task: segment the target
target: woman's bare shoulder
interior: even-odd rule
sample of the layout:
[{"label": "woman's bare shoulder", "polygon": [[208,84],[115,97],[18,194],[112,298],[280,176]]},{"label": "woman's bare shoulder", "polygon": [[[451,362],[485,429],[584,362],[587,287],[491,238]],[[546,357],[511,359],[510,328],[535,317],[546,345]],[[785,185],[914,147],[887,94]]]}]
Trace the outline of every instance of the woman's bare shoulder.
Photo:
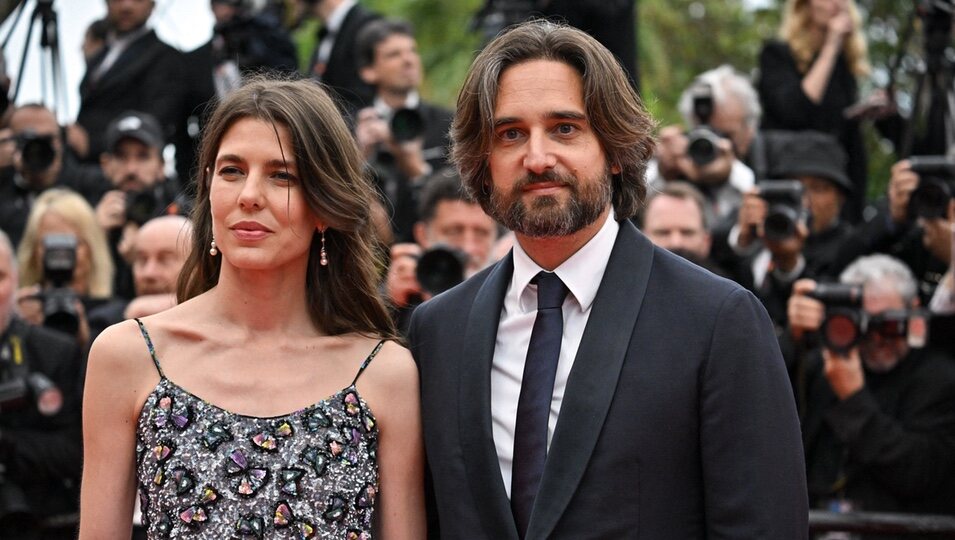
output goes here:
[{"label": "woman's bare shoulder", "polygon": [[[364,393],[372,392],[386,399],[403,396],[409,392],[417,393],[418,383],[418,370],[409,350],[395,341],[387,340],[382,345],[359,379],[358,385],[362,388]],[[377,342],[371,341],[373,348]]]}]

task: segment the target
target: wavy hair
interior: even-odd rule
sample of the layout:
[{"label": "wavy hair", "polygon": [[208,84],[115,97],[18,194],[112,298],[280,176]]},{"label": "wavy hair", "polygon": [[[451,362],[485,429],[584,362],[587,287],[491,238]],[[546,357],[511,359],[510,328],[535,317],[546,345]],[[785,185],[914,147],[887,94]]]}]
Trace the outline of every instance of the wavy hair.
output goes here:
[{"label": "wavy hair", "polygon": [[487,160],[493,136],[494,113],[500,77],[509,67],[532,60],[550,60],[562,62],[574,68],[582,76],[584,102],[588,119],[607,157],[608,163],[619,167],[621,172],[612,176],[612,200],[617,220],[634,216],[640,208],[646,195],[645,170],[654,148],[652,132],[655,126],[617,60],[606,48],[585,32],[571,27],[543,20],[536,20],[514,26],[497,37],[480,53],[472,64],[458,97],[456,114],[451,127],[451,156],[460,171],[463,183],[471,196],[490,214],[490,172]]},{"label": "wavy hair", "polygon": [[199,147],[197,189],[192,218],[194,225],[192,248],[180,276],[177,293],[180,302],[206,292],[218,283],[222,257],[211,257],[207,251],[213,238],[210,196],[210,184],[215,161],[224,134],[237,120],[251,118],[287,128],[291,137],[294,160],[298,169],[304,198],[312,214],[326,224],[327,267],[320,265],[321,234],[316,230],[313,234],[307,263],[306,292],[309,314],[315,326],[332,335],[354,332],[392,337],[396,336],[391,318],[377,288],[378,270],[373,250],[377,240],[371,227],[369,209],[376,194],[363,166],[363,160],[356,143],[335,103],[317,82],[306,80],[274,80],[259,76],[252,79],[218,103],[205,127]]},{"label": "wavy hair", "polygon": [[78,241],[86,244],[89,248],[91,264],[90,274],[86,283],[86,296],[93,298],[110,298],[112,294],[114,267],[105,232],[97,223],[94,210],[84,198],[72,190],[61,188],[52,188],[46,190],[35,200],[27,221],[24,233],[17,250],[21,287],[43,283],[43,273],[42,262],[38,256],[38,245],[43,240],[39,236],[39,225],[45,215],[51,212],[55,213],[70,223],[78,232]]},{"label": "wavy hair", "polygon": [[[778,36],[789,45],[799,70],[803,73],[808,72],[816,56],[822,47],[822,37],[817,33],[812,32],[812,19],[810,5],[811,0],[787,0]],[[850,71],[856,76],[867,76],[870,71],[867,43],[863,33],[861,16],[854,0],[847,0],[848,9],[853,25],[853,30],[844,38],[843,51]]]}]

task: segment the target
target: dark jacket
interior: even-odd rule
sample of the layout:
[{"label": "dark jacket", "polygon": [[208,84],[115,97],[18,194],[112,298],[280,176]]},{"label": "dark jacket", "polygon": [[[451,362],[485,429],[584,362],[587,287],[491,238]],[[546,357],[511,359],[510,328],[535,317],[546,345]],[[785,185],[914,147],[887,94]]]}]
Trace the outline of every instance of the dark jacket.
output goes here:
[{"label": "dark jacket", "polygon": [[[804,539],[808,536],[804,465],[795,408],[784,368],[766,313],[749,292],[653,245],[626,220],[621,225],[569,377],[525,539],[634,538],[674,539],[729,538]],[[409,330],[411,349],[420,369],[424,438],[442,538],[518,539],[492,436],[490,374],[502,304],[513,273],[513,259],[509,257],[417,308]]]},{"label": "dark jacket", "polygon": [[356,39],[359,32],[369,23],[382,16],[357,4],[349,10],[343,21],[342,25],[336,34],[327,64],[323,66],[317,65],[317,48],[311,62],[310,71],[332,90],[347,112],[352,113],[370,104],[374,95],[374,88],[363,81],[359,74],[359,65]]},{"label": "dark jacket", "polygon": [[150,30],[130,44],[110,68],[95,81],[93,75],[108,53],[108,48],[92,60],[80,85],[80,109],[76,121],[88,132],[90,145],[87,161],[98,162],[100,154],[106,150],[105,135],[107,126],[118,115],[127,110],[134,110],[153,114],[163,127],[167,141],[172,140],[181,105],[182,62],[180,53],[160,40],[154,31]]},{"label": "dark jacket", "polygon": [[[40,519],[77,512],[78,507],[79,483],[81,471],[81,423],[82,369],[80,352],[74,341],[65,335],[13,318],[6,333],[0,336],[0,344],[11,356],[5,361],[0,359],[0,381],[5,383],[30,373],[42,373],[61,391],[63,398],[62,408],[50,417],[37,411],[34,398],[25,405],[12,410],[4,409],[0,415],[0,461],[6,468],[5,481],[21,488],[30,507]],[[23,360],[21,367],[14,367],[18,348]],[[0,530],[0,536],[13,538],[19,535],[5,536]]]},{"label": "dark jacket", "polygon": [[[815,355],[815,364],[810,369],[808,407],[803,426],[811,502],[818,507],[831,498],[841,495],[857,504],[863,511],[950,514],[955,513],[955,361],[950,354],[914,350],[888,373],[865,372],[865,388],[841,402],[833,393],[822,371],[821,357]],[[839,490],[837,480],[844,478],[844,488]]]}]

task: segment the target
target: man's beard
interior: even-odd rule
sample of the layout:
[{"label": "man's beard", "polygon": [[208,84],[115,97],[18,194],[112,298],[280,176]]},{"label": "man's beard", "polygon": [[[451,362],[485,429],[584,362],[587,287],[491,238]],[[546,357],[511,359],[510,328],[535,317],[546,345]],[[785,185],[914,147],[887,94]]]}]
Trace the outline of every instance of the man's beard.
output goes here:
[{"label": "man's beard", "polygon": [[[608,167],[600,177],[583,183],[572,175],[561,175],[553,171],[549,171],[541,175],[531,173],[517,182],[507,194],[492,188],[489,212],[495,219],[512,231],[531,237],[554,237],[570,235],[595,222],[611,202],[612,195],[611,182],[611,174]],[[571,192],[568,200],[562,204],[557,196],[551,195],[540,195],[535,197],[529,208],[523,201],[523,188],[529,185],[542,182],[557,183],[566,187]]]}]

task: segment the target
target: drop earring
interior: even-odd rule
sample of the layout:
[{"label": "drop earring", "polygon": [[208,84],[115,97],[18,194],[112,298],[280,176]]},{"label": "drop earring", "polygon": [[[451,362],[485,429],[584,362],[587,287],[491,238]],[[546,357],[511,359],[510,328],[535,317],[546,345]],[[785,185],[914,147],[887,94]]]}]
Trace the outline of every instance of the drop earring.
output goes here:
[{"label": "drop earring", "polygon": [[320,266],[328,266],[328,259],[326,250],[325,237],[325,230],[322,230],[321,240],[320,259]]},{"label": "drop earring", "polygon": [[218,251],[216,243],[214,239],[213,239],[210,244],[211,248],[210,246],[209,254],[214,257],[218,254]]}]

